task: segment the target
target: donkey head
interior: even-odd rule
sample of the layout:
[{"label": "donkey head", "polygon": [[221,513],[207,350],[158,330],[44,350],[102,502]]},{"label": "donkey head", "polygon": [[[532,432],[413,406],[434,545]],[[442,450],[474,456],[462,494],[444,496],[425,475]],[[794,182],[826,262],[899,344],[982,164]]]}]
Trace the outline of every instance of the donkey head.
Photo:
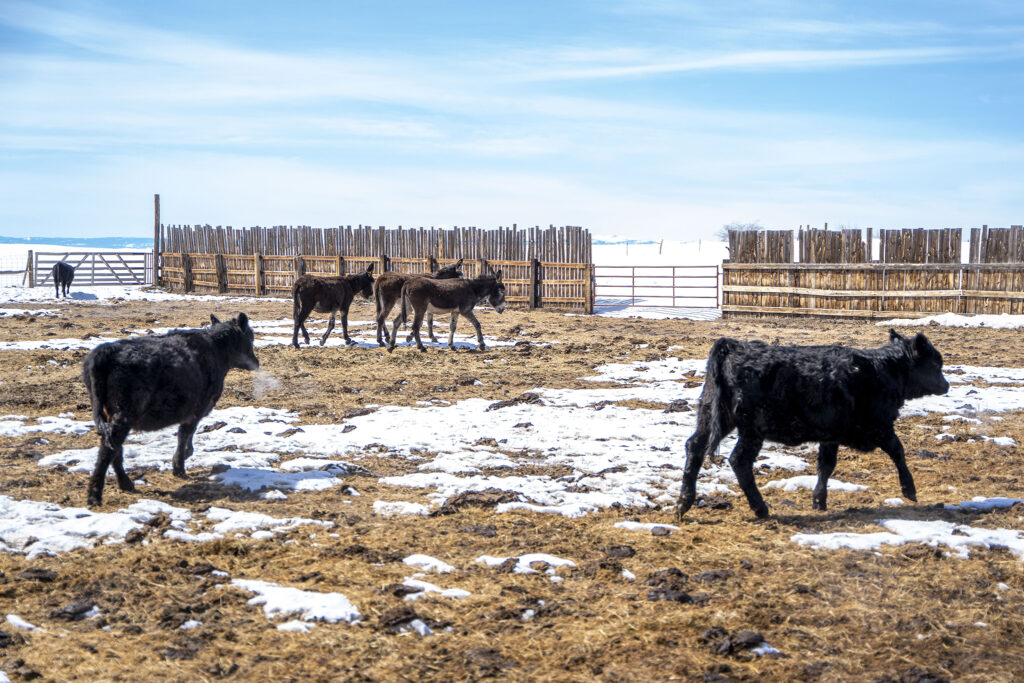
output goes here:
[{"label": "donkey head", "polygon": [[487,297],[489,303],[498,314],[502,313],[506,309],[505,292],[505,287],[502,278],[501,270],[496,270],[493,286],[489,289]]},{"label": "donkey head", "polygon": [[370,299],[373,295],[373,279],[372,272],[375,266],[371,262],[364,272],[350,278],[349,282],[354,292],[360,295],[365,299]]},{"label": "donkey head", "polygon": [[464,259],[460,258],[456,263],[447,265],[438,269],[434,275],[437,279],[447,279],[462,278],[463,274],[460,268]]}]

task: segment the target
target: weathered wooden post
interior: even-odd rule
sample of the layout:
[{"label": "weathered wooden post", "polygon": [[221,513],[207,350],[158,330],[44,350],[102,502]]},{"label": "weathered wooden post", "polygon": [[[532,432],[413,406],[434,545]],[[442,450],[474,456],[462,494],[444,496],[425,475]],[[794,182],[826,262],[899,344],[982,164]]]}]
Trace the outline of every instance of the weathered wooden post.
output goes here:
[{"label": "weathered wooden post", "polygon": [[428,272],[432,273],[437,271],[439,265],[436,258],[432,255],[428,254],[427,259],[427,268]]},{"label": "weathered wooden post", "polygon": [[161,243],[160,206],[160,194],[154,194],[154,232],[153,255],[153,279],[151,284],[160,286],[159,267],[160,255],[162,247]]},{"label": "weathered wooden post", "polygon": [[28,250],[28,260],[26,268],[26,272],[28,279],[28,284],[29,288],[34,288],[36,279],[35,276],[35,264],[33,250]]},{"label": "weathered wooden post", "polygon": [[217,281],[218,293],[224,293],[227,291],[227,276],[224,255],[220,253],[215,255],[215,265]]},{"label": "weathered wooden post", "polygon": [[[593,264],[587,264],[584,269],[584,297],[585,301],[584,305],[585,313],[589,315],[593,315],[594,305],[593,297],[594,291],[593,283],[594,275],[594,268]],[[673,268],[673,297],[675,293],[675,277]]]},{"label": "weathered wooden post", "polygon": [[340,276],[344,274],[344,262],[342,256],[336,254],[335,259],[335,275]]},{"label": "weathered wooden post", "polygon": [[182,275],[184,291],[187,293],[193,290],[191,259],[187,252],[182,252],[181,255],[183,275]]},{"label": "weathered wooden post", "polygon": [[539,268],[539,261],[535,258],[530,259],[528,282],[528,290],[527,294],[528,302],[528,310],[535,310],[538,305],[538,294],[539,288],[538,284]]},{"label": "weathered wooden post", "polygon": [[293,282],[302,276],[305,272],[305,264],[301,254],[297,254],[294,258],[294,271],[295,273]]},{"label": "weathered wooden post", "polygon": [[381,254],[379,258],[379,271],[378,275],[390,270],[390,261],[389,257],[385,254]]},{"label": "weathered wooden post", "polygon": [[257,248],[254,254],[254,283],[256,295],[261,296],[265,294],[265,287],[263,269],[263,256]]}]

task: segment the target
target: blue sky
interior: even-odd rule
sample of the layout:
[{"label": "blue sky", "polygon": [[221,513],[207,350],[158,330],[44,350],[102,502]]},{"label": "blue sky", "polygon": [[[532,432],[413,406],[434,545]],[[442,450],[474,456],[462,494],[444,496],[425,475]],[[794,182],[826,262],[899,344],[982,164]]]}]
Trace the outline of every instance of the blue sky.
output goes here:
[{"label": "blue sky", "polygon": [[0,0],[0,234],[16,236],[127,236],[152,234],[152,194],[161,193],[165,223],[430,226],[583,225],[596,233],[672,239],[708,238],[725,223],[757,221],[769,228],[794,228],[802,224],[876,228],[1004,226],[1024,222],[1024,2],[985,0],[969,2],[668,2],[660,0],[561,2],[218,2],[210,0],[163,3],[82,1],[42,3]]}]

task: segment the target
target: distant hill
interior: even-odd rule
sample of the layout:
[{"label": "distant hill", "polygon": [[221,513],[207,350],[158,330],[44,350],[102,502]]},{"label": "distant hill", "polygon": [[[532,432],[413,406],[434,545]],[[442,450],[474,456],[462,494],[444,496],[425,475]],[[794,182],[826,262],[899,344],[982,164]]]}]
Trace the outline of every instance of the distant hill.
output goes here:
[{"label": "distant hill", "polygon": [[27,238],[0,236],[0,244],[19,244],[29,246],[36,244],[55,245],[71,247],[86,247],[94,249],[153,249],[153,238],[127,237],[76,238],[60,237],[47,237]]},{"label": "distant hill", "polygon": [[617,235],[592,235],[592,245],[606,245],[629,244],[658,244],[657,240],[639,240]]}]

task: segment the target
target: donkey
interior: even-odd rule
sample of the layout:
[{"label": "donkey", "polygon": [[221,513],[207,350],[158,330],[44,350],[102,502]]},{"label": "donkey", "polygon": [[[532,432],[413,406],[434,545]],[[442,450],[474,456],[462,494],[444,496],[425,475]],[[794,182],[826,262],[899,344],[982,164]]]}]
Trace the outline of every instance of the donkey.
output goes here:
[{"label": "donkey", "polygon": [[[403,285],[410,279],[416,277],[425,277],[435,279],[447,279],[462,278],[463,274],[460,269],[463,260],[460,258],[456,263],[447,265],[435,270],[429,274],[407,274],[388,271],[382,274],[374,281],[373,287],[376,309],[377,339],[379,346],[383,347],[391,340],[387,328],[386,319],[401,295]],[[433,329],[433,313],[427,313],[428,332],[431,340],[437,342]]]},{"label": "donkey", "polygon": [[348,312],[355,295],[359,294],[365,299],[369,299],[373,292],[373,262],[364,272],[356,275],[350,275],[319,277],[304,275],[295,280],[292,290],[294,323],[292,345],[298,349],[298,333],[301,329],[306,344],[310,344],[310,338],[304,324],[311,312],[331,313],[327,329],[319,344],[323,346],[334,327],[336,313],[340,311],[343,333],[346,344],[354,344],[348,333]]},{"label": "donkey", "polygon": [[440,280],[424,278],[413,278],[406,282],[402,290],[402,305],[400,314],[396,317],[388,348],[389,353],[395,348],[397,331],[406,321],[410,307],[415,312],[411,330],[418,349],[425,352],[420,336],[420,327],[426,312],[451,314],[450,332],[448,346],[454,351],[454,337],[458,316],[463,314],[474,326],[478,341],[478,350],[484,350],[485,346],[480,324],[472,311],[477,303],[487,301],[500,315],[505,309],[505,289],[499,269],[494,276],[486,275],[469,280]]},{"label": "donkey", "polygon": [[75,274],[75,270],[73,266],[63,261],[56,262],[52,269],[52,275],[56,291],[55,298],[60,298],[62,293],[65,298],[69,295],[69,289]]}]

